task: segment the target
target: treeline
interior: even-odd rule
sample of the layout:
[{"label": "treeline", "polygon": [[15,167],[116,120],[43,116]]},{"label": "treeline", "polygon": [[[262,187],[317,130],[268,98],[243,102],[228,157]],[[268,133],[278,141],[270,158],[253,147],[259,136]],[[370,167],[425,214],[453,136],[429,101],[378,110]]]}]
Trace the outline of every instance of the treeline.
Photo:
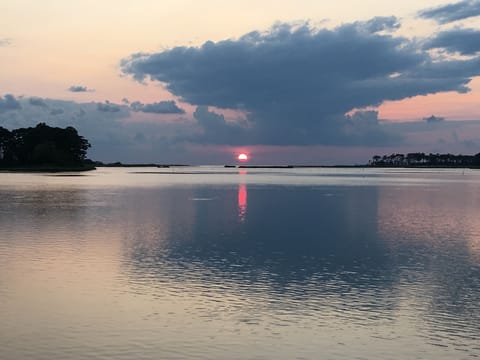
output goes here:
[{"label": "treeline", "polygon": [[56,127],[50,127],[44,123],[40,123],[35,127],[25,128],[21,128],[10,131],[0,126],[0,167],[5,168],[14,168],[43,166],[64,167],[77,167],[85,165],[87,150],[91,145],[85,138],[79,135],[76,129],[72,127],[68,127],[64,129]]},{"label": "treeline", "polygon": [[384,156],[375,155],[369,162],[369,166],[388,167],[480,167],[480,153],[473,155],[434,154],[416,153],[409,153],[405,155],[401,154],[382,155]]}]

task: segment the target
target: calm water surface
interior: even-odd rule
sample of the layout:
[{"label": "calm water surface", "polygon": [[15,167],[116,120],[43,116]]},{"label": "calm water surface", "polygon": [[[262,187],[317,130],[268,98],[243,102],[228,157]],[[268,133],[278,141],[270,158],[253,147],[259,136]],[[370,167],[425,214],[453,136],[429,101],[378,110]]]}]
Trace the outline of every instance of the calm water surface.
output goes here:
[{"label": "calm water surface", "polygon": [[102,169],[79,176],[0,173],[0,359],[396,359],[479,359],[480,353],[480,171],[466,170],[284,169],[244,170],[207,167],[185,168]]}]

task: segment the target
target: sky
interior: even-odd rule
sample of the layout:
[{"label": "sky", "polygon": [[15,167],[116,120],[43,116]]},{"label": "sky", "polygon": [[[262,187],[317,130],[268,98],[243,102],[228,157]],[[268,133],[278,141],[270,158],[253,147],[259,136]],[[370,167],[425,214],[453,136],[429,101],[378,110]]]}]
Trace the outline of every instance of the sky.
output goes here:
[{"label": "sky", "polygon": [[480,147],[480,0],[447,1],[439,0],[410,1],[348,0],[325,2],[310,0],[283,1],[217,0],[115,0],[43,0],[0,1],[0,126],[10,129],[33,126],[40,122],[62,127],[73,126],[93,144],[88,155],[94,160],[145,163],[230,164],[241,151],[249,154],[251,164],[303,164],[320,165],[365,163],[376,154],[419,152],[477,154]]}]

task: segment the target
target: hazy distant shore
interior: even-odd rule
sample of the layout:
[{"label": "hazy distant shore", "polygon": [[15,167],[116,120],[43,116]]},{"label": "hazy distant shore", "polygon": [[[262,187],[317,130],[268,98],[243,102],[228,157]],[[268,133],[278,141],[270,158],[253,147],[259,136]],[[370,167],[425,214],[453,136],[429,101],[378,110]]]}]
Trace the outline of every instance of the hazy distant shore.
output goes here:
[{"label": "hazy distant shore", "polygon": [[433,168],[437,169],[448,168],[463,168],[476,169],[480,168],[480,166],[473,166],[451,165],[404,165],[400,166],[392,165],[371,165],[365,164],[363,165],[225,165],[226,168],[252,169],[267,168],[277,168],[281,169],[284,168],[288,169],[297,168]]},{"label": "hazy distant shore", "polygon": [[[480,166],[470,165],[471,166],[461,165],[420,165],[422,164],[414,165],[381,165],[359,164],[347,165],[349,164],[329,165],[233,165],[227,164],[222,166],[226,168],[249,169],[283,169],[306,168],[433,168],[437,169],[446,168],[463,168],[478,169]],[[118,163],[100,164],[95,162],[95,167],[153,167],[160,168],[183,167],[197,167],[202,165],[172,164],[149,164],[141,163],[137,164],[133,163],[129,164]],[[223,165],[216,165],[221,166]]]},{"label": "hazy distant shore", "polygon": [[[111,164],[99,164],[95,163],[95,165],[91,164],[78,166],[57,166],[53,165],[37,166],[9,167],[0,167],[0,173],[18,172],[19,173],[49,172],[53,173],[58,172],[82,172],[95,170],[102,167],[132,168],[136,167],[153,168],[190,167],[195,167],[201,165],[191,165],[177,164],[173,165],[169,164],[147,164],[143,163],[139,164],[121,164],[117,163]],[[249,169],[291,169],[314,168],[361,168],[370,169],[374,168],[385,169],[471,169],[479,169],[479,166],[475,166],[431,165],[406,165],[402,166],[382,165],[370,165],[366,164],[364,165],[223,165],[224,168]]]},{"label": "hazy distant shore", "polygon": [[41,172],[76,172],[91,171],[96,169],[96,167],[91,165],[69,166],[58,166],[54,165],[52,166],[46,165],[44,166],[33,166],[11,167],[0,167],[0,172],[22,172],[26,173]]}]

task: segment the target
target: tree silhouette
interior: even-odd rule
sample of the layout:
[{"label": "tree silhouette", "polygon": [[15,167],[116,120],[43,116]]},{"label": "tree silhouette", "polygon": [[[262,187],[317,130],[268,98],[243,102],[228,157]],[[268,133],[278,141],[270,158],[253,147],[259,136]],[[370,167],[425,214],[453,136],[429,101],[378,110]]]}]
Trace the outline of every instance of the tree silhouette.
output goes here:
[{"label": "tree silhouette", "polygon": [[465,155],[441,154],[409,153],[406,155],[400,154],[382,155],[384,156],[374,155],[369,162],[369,166],[384,167],[463,167],[480,167],[480,153],[473,155]]},{"label": "tree silhouette", "polygon": [[21,128],[10,131],[4,128],[0,127],[0,165],[5,166],[35,166],[39,165],[74,166],[78,166],[83,164],[86,158],[87,150],[91,145],[85,138],[79,135],[76,129],[72,127],[68,127],[64,129],[56,127],[51,127],[43,123],[39,123],[36,127],[30,128]]}]

